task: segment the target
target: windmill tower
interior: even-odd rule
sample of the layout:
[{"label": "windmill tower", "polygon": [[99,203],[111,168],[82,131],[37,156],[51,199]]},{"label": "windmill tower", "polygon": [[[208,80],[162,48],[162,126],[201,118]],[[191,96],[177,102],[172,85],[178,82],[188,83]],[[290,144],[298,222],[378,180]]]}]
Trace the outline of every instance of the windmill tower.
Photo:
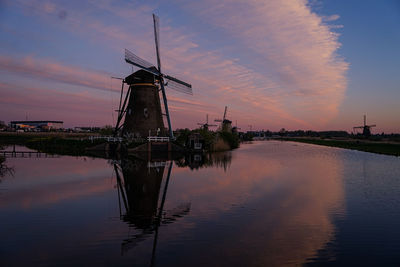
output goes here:
[{"label": "windmill tower", "polygon": [[218,125],[212,124],[207,123],[209,122],[208,118],[208,114],[206,114],[206,123],[199,123],[197,124],[203,127],[203,129],[208,130],[210,126],[211,127],[217,126]]},{"label": "windmill tower", "polygon": [[367,137],[371,135],[371,129],[372,127],[376,127],[376,125],[367,125],[366,122],[366,115],[364,115],[364,124],[363,126],[359,126],[353,127],[353,131],[358,131],[355,129],[363,129],[363,133],[362,134]]},{"label": "windmill tower", "polygon": [[222,119],[216,119],[213,121],[217,122],[221,122],[221,127],[220,125],[221,131],[226,132],[231,132],[232,130],[232,121],[226,119],[227,111],[227,106],[225,106],[224,114]]},{"label": "windmill tower", "polygon": [[[183,93],[192,94],[192,87],[191,85],[171,76],[164,74],[161,69],[160,49],[159,40],[159,19],[154,13],[153,16],[155,42],[157,61],[157,67],[126,49],[125,50],[125,61],[132,65],[141,69],[123,79],[122,84],[117,123],[116,124],[114,135],[120,135],[124,136],[128,135],[136,137],[145,137],[150,135],[154,136],[156,135],[165,136],[167,132],[164,126],[163,116],[166,115],[168,126],[168,134],[171,139],[174,138],[173,133],[165,89],[167,87]],[[162,111],[159,91],[161,91],[165,113],[164,115]],[[125,83],[129,86],[123,101],[124,88]]]}]

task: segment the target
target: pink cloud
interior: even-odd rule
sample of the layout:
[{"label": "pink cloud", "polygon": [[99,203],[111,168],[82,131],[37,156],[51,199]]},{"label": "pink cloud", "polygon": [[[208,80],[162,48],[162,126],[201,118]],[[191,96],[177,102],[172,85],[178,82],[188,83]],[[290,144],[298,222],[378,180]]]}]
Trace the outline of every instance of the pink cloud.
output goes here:
[{"label": "pink cloud", "polygon": [[16,58],[0,55],[0,70],[11,73],[15,73],[48,81],[52,81],[91,88],[98,89],[106,91],[110,91],[110,80],[111,74],[109,73],[84,69],[76,66],[70,66],[53,61],[44,59],[40,59],[29,56],[22,58]]},{"label": "pink cloud", "polygon": [[[242,44],[249,48],[259,55],[260,61],[264,61],[266,65],[278,72],[280,78],[278,91],[288,96],[296,97],[295,101],[289,102],[296,111],[291,113],[294,117],[298,109],[302,109],[306,106],[311,107],[311,111],[301,117],[305,120],[314,122],[321,114],[325,115],[323,121],[327,121],[335,116],[337,112],[337,108],[343,99],[346,88],[346,73],[348,65],[336,52],[340,45],[337,34],[329,30],[330,26],[323,23],[323,19],[311,11],[307,1],[301,0],[287,2],[277,1],[233,1],[228,0],[220,2],[217,6],[208,1],[186,4],[187,9],[196,14],[213,25],[217,25],[236,38],[237,42]],[[280,97],[280,102],[286,102],[286,97]]]},{"label": "pink cloud", "polygon": [[[346,72],[349,65],[335,53],[340,46],[337,34],[333,32],[326,21],[338,18],[334,15],[327,19],[312,12],[306,1],[298,0],[283,3],[279,1],[249,1],[241,2],[226,0],[216,3],[206,0],[205,1],[181,5],[185,12],[200,18],[206,23],[218,28],[235,40],[230,47],[257,54],[257,68],[239,59],[233,59],[221,51],[206,49],[193,40],[193,34],[188,27],[174,28],[168,25],[168,21],[161,21],[161,52],[164,71],[193,84],[194,96],[190,97],[169,91],[174,127],[193,127],[193,121],[202,120],[205,112],[217,117],[225,105],[229,106],[231,120],[250,121],[262,128],[278,129],[282,127],[291,128],[320,128],[336,115],[347,85]],[[100,42],[116,51],[110,53],[121,53],[123,47],[127,47],[151,62],[155,62],[151,20],[151,13],[154,7],[137,3],[127,3],[127,6],[115,6],[109,1],[92,2],[93,8],[106,12],[130,23],[122,24],[104,23],[97,17],[88,15],[80,10],[76,10],[69,16],[64,26],[64,30],[73,32],[94,42]],[[30,68],[29,60],[25,59],[24,68],[15,70],[30,76],[36,76],[61,82],[108,90],[107,83],[108,74],[89,70],[75,72],[66,66],[52,66],[50,62],[34,59],[45,66],[45,73]],[[51,20],[45,15],[57,13],[62,8],[61,4],[52,2],[53,8],[49,9],[45,7],[46,1],[39,1],[37,10],[46,19]],[[192,111],[181,114],[190,104],[194,104]],[[8,71],[12,66],[2,66]],[[128,6],[135,5],[134,9]]]}]

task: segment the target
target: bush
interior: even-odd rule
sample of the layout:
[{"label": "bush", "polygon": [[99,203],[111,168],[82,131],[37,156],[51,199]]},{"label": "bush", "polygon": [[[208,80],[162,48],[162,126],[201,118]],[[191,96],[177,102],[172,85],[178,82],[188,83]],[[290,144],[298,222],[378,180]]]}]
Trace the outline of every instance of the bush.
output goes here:
[{"label": "bush", "polygon": [[108,125],[104,126],[104,127],[100,129],[99,134],[103,136],[109,136],[113,135],[114,131],[114,128],[111,126],[109,125]]},{"label": "bush", "polygon": [[230,147],[230,149],[234,149],[239,147],[239,139],[238,135],[230,132],[219,132],[219,134],[220,138],[226,142]]}]

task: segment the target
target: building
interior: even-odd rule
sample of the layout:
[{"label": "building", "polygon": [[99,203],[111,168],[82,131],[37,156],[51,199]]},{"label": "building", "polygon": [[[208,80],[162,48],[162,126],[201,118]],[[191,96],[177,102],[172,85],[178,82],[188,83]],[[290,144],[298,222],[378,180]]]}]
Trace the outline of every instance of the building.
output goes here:
[{"label": "building", "polygon": [[193,133],[189,135],[187,141],[187,147],[191,149],[192,150],[202,150],[204,145],[204,138],[199,134],[201,133]]},{"label": "building", "polygon": [[32,129],[53,130],[62,129],[63,127],[63,121],[11,121],[10,124],[11,127],[17,129]]}]

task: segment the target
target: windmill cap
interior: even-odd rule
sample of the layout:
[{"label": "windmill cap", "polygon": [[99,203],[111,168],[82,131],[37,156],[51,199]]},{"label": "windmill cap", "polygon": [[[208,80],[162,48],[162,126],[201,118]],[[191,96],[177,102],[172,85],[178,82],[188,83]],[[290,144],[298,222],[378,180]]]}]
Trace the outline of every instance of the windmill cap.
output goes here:
[{"label": "windmill cap", "polygon": [[[129,85],[137,83],[154,83],[155,75],[147,71],[143,70],[138,70],[125,78],[125,83]],[[150,69],[155,71],[159,71],[154,67],[152,67],[148,69]]]}]

